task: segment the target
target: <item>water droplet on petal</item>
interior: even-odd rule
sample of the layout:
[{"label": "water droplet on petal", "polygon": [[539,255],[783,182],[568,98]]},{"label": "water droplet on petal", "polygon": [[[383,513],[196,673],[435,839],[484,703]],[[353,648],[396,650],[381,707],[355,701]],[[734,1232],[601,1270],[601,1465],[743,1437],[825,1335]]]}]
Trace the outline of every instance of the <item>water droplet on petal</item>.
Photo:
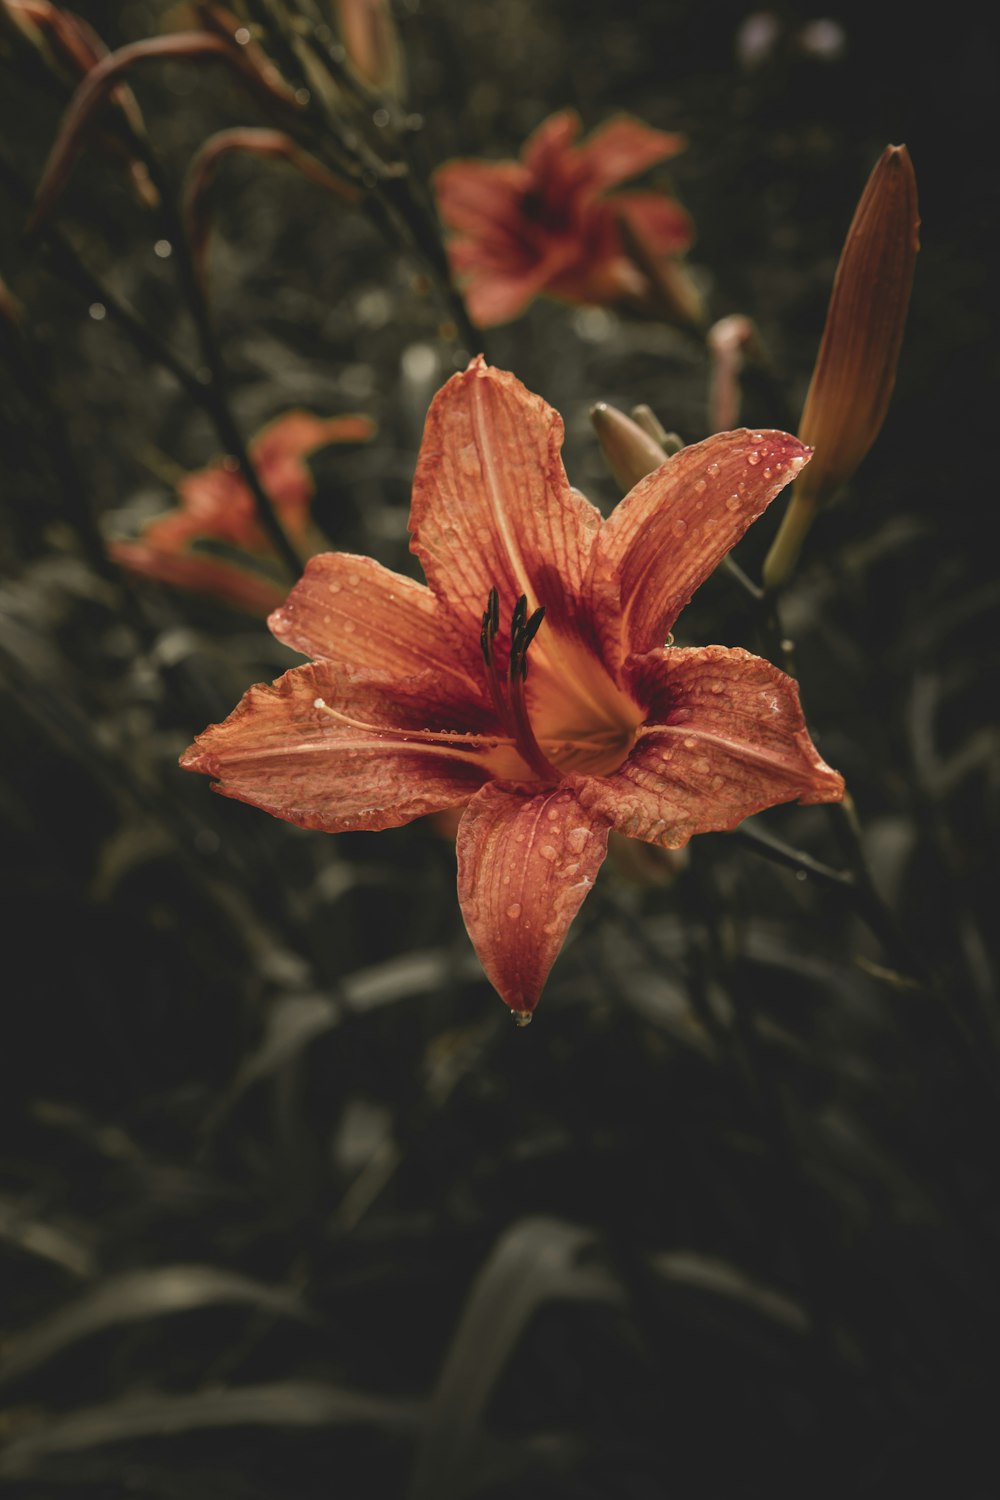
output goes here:
[{"label": "water droplet on petal", "polygon": [[735,493],[729,496],[725,502],[726,506],[729,510],[734,512],[740,508],[741,501],[739,495]]},{"label": "water droplet on petal", "polygon": [[316,709],[321,710],[326,708],[325,700],[321,697],[317,697],[314,701],[313,706]]},{"label": "water droplet on petal", "polygon": [[686,737],[683,743],[685,749],[692,750],[696,748],[697,742],[695,738],[691,737]]},{"label": "water droplet on petal", "polygon": [[717,477],[720,472],[720,465],[716,462],[712,462],[707,467],[706,473],[712,478]]},{"label": "water droplet on petal", "polygon": [[706,481],[700,478],[695,481],[694,488],[699,494],[704,493],[707,487]]},{"label": "water droplet on petal", "polygon": [[754,450],[747,454],[747,461],[751,466],[755,466],[760,463],[760,453]]},{"label": "water droplet on petal", "polygon": [[555,860],[557,856],[557,850],[552,844],[544,844],[539,847],[539,853],[541,857],[550,862]]},{"label": "water droplet on petal", "polygon": [[582,852],[590,837],[590,829],[580,826],[569,830],[566,841],[570,851],[577,854]]},{"label": "water droplet on petal", "polygon": [[681,518],[677,518],[672,524],[671,529],[674,535],[678,537],[683,536],[687,529],[687,524],[685,520]]},{"label": "water droplet on petal", "polygon": [[511,1013],[515,1026],[519,1028],[523,1028],[529,1025],[532,1020],[532,1012],[525,1010],[516,1010]]},{"label": "water droplet on petal", "polygon": [[521,915],[522,908],[521,904],[515,902],[508,906],[506,910],[506,914],[510,919],[515,920]]},{"label": "water droplet on petal", "polygon": [[347,577],[347,582],[349,586],[356,587],[360,581],[359,575],[352,571]]},{"label": "water droplet on petal", "polygon": [[341,591],[342,585],[338,582],[334,581],[329,583],[328,590],[331,594],[336,594]]}]

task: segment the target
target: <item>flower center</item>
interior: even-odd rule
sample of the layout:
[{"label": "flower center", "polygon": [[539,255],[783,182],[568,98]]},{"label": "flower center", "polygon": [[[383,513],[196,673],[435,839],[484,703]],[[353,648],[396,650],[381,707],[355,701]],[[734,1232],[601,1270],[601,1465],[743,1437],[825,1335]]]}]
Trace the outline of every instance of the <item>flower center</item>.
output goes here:
[{"label": "flower center", "polygon": [[[497,639],[500,628],[499,595],[493,588],[483,615],[480,640],[492,702],[501,725],[511,739],[517,756],[537,779],[551,786],[568,774],[608,775],[622,763],[633,744],[644,715],[638,705],[614,683],[601,662],[586,648],[560,632],[547,630],[539,649],[531,694],[527,693],[528,650],[545,617],[544,605],[528,615],[527,598],[522,594],[513,610],[506,672],[501,671]],[[507,779],[519,779],[507,764],[494,773]]]}]

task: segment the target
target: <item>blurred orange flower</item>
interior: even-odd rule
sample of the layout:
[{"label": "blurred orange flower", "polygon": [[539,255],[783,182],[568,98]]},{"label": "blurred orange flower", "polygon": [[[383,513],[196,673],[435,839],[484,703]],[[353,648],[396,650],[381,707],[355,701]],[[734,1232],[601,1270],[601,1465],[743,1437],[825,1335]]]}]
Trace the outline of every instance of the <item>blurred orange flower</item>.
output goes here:
[{"label": "blurred orange flower", "polygon": [[565,109],[543,122],[524,145],[520,161],[459,160],[446,164],[436,172],[434,182],[441,218],[454,233],[449,248],[451,264],[464,291],[471,319],[482,328],[517,318],[534,298],[542,293],[572,302],[595,305],[649,302],[653,292],[649,277],[624,246],[621,223],[649,257],[674,257],[690,245],[693,233],[690,218],[674,199],[656,192],[608,192],[684,149],[683,136],[657,131],[626,115],[612,119],[574,146],[582,125],[575,111]]},{"label": "blurred orange flower", "polygon": [[[227,459],[183,477],[178,487],[181,506],[151,521],[137,541],[113,541],[108,548],[113,559],[138,574],[180,587],[211,594],[237,607],[256,613],[267,613],[283,600],[288,589],[266,571],[269,564],[277,566],[276,555],[258,520],[253,496],[233,460]],[[315,486],[305,457],[327,443],[357,443],[371,439],[375,424],[366,416],[345,415],[326,420],[299,409],[284,414],[260,430],[248,450],[283,529],[293,543],[306,553],[312,552],[310,510]]]}]

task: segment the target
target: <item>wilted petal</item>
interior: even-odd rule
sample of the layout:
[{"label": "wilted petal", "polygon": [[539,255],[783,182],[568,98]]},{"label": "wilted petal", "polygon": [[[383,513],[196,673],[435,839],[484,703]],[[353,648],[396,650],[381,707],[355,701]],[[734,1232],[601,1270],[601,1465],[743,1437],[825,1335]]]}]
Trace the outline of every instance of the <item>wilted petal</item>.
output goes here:
[{"label": "wilted petal", "polygon": [[642,479],[605,522],[594,549],[590,585],[595,607],[610,590],[621,589],[621,632],[619,640],[608,643],[610,654],[620,660],[631,653],[642,653],[661,645],[692,594],[808,459],[808,450],[795,438],[781,432],[739,429],[684,448],[659,469]]},{"label": "wilted petal", "polygon": [[682,135],[655,130],[628,116],[618,116],[592,131],[575,153],[586,166],[588,183],[596,191],[602,191],[635,177],[659,162],[677,154],[685,148],[686,142]]},{"label": "wilted petal", "polygon": [[496,587],[505,613],[522,593],[528,596],[529,611],[544,604],[548,631],[574,619],[592,543],[600,525],[599,512],[569,486],[561,460],[563,425],[560,415],[508,373],[487,366],[480,356],[447,383],[431,405],[415,476],[410,521],[413,548],[434,591],[446,601],[461,627],[477,641],[483,609],[491,588]]},{"label": "wilted petal", "polygon": [[459,898],[467,929],[488,977],[506,1004],[516,1011],[533,1010],[571,922],[587,894],[607,851],[607,824],[584,811],[573,788],[567,785],[523,797],[494,785],[486,786],[474,796],[460,824],[457,840]]},{"label": "wilted petal", "polygon": [[808,803],[841,800],[844,779],[823,762],[808,734],[794,681],[768,662],[745,651],[714,646],[700,649],[669,649],[652,652],[630,665],[631,690],[649,705],[648,720],[625,763],[609,777],[589,779],[581,796],[592,813],[607,819],[621,834],[677,848],[697,833],[732,828],[744,818],[772,805],[793,800]]},{"label": "wilted petal", "polygon": [[181,759],[181,767],[219,778],[215,790],[304,827],[334,832],[394,827],[467,800],[488,777],[485,761],[497,742],[462,733],[436,733],[427,729],[438,707],[425,674],[408,693],[405,685],[352,680],[329,663],[321,662],[293,669],[271,686],[254,686],[224,723],[209,727]]},{"label": "wilted petal", "polygon": [[402,681],[429,670],[450,683],[450,691],[475,700],[482,692],[483,672],[477,632],[456,636],[451,618],[430,588],[386,569],[369,557],[326,552],[311,559],[301,580],[268,621],[273,634],[291,648],[313,658],[335,660],[347,671],[366,671]]}]

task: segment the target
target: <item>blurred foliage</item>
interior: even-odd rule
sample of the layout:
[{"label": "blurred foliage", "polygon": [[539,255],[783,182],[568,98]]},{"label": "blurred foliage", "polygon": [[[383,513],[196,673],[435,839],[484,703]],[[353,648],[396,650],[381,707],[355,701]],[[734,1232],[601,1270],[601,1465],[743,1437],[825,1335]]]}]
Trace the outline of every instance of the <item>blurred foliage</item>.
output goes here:
[{"label": "blurred foliage", "polygon": [[[755,318],[788,393],[746,382],[746,422],[794,423],[811,367],[839,245],[867,171],[886,141],[907,141],[918,174],[924,230],[910,325],[889,422],[850,490],[817,524],[783,608],[818,744],[853,788],[876,881],[936,981],[907,986],[841,894],[722,835],[701,837],[672,887],[643,890],[607,869],[573,932],[530,1031],[517,1033],[476,966],[457,912],[452,847],[425,823],[377,835],[309,835],[219,797],[175,766],[192,733],[226,713],[246,686],[294,664],[265,628],[215,604],[118,574],[101,545],[170,505],[172,479],[219,456],[208,417],[87,293],[57,274],[50,240],[25,240],[23,196],[36,185],[66,100],[10,66],[0,87],[0,273],[26,312],[19,332],[1,320],[0,871],[8,958],[0,1078],[0,1490],[29,1500],[527,1497],[566,1498],[996,1493],[992,1424],[998,1280],[995,838],[998,813],[996,563],[982,530],[996,353],[984,340],[996,179],[974,173],[968,145],[991,131],[996,100],[981,29],[893,20],[846,0],[822,23],[788,6],[754,16],[737,3],[405,0],[393,7],[406,62],[414,158],[427,170],[453,154],[508,156],[551,110],[573,104],[589,127],[621,108],[690,139],[669,177],[700,231],[692,261],[716,316],[741,311]],[[243,436],[290,406],[376,417],[375,444],[316,456],[317,518],[330,544],[411,571],[405,540],[410,478],[428,399],[464,356],[420,266],[364,216],[278,163],[232,158],[215,182],[209,294]],[[688,441],[704,436],[709,367],[698,345],[671,329],[543,302],[490,337],[488,353],[565,414],[569,478],[605,508],[617,498],[586,420],[592,402],[647,403]],[[200,359],[157,219],[111,162],[86,151],[53,220],[82,262],[194,367]],[[147,63],[131,82],[172,186],[211,131],[263,119],[232,77],[207,63]],[[748,600],[721,569],[684,614],[685,641],[756,645]],[[765,827],[829,864],[844,859],[821,808],[768,813]],[[113,47],[158,31],[166,5],[77,6]],[[738,559],[756,576],[778,516],[751,530]]]}]

